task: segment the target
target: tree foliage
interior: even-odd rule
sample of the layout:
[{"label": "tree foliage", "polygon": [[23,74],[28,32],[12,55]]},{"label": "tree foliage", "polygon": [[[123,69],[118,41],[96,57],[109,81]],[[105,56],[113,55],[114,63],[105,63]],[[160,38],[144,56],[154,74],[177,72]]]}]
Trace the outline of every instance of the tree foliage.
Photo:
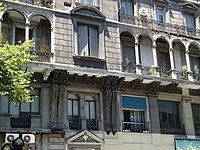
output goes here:
[{"label": "tree foliage", "polygon": [[27,71],[28,62],[34,57],[34,56],[29,53],[32,49],[33,45],[33,42],[34,41],[30,40],[23,43],[24,44],[20,43],[19,45],[11,45],[7,43],[1,46],[0,47],[0,95],[8,96],[9,100],[16,103],[17,102],[29,102],[31,101],[30,94],[31,89],[30,87],[30,83],[33,72],[31,72]]}]

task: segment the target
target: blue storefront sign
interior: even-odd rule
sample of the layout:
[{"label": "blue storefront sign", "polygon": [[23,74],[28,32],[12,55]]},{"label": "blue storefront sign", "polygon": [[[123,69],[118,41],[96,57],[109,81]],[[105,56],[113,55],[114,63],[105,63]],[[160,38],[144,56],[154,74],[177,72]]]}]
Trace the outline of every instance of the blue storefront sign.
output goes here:
[{"label": "blue storefront sign", "polygon": [[185,148],[187,150],[187,148],[191,147],[190,146],[198,148],[200,148],[200,140],[194,139],[175,139],[175,149],[178,150],[182,148]]}]

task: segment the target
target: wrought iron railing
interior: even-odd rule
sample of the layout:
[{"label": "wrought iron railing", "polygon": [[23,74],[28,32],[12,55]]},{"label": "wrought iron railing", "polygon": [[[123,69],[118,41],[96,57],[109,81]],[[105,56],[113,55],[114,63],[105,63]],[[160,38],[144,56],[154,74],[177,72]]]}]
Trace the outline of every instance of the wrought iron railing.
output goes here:
[{"label": "wrought iron railing", "polygon": [[170,78],[171,76],[172,71],[170,69],[162,68],[158,68],[158,70],[160,77],[163,77]]},{"label": "wrought iron railing", "polygon": [[157,73],[157,69],[155,67],[145,66],[141,66],[141,70],[143,75],[147,75],[156,76]]},{"label": "wrought iron railing", "polygon": [[98,123],[96,119],[87,119],[87,129],[90,130],[98,130]]},{"label": "wrought iron railing", "polygon": [[123,72],[136,73],[136,65],[130,62],[122,62],[121,64],[122,66],[122,70]]},{"label": "wrought iron railing", "polygon": [[80,130],[81,128],[80,121],[79,117],[72,117],[74,118],[69,118],[69,128],[73,130]]},{"label": "wrought iron railing", "polygon": [[184,126],[181,128],[161,128],[161,133],[166,134],[179,134],[184,135],[185,134],[185,130]]},{"label": "wrought iron railing", "polygon": [[200,81],[200,73],[199,69],[197,70],[193,70],[191,74],[194,80],[196,80]]},{"label": "wrought iron railing", "polygon": [[189,80],[188,79],[188,72],[186,71],[178,71],[176,70],[177,79]]},{"label": "wrought iron railing", "polygon": [[35,61],[48,62],[50,62],[50,58],[53,57],[53,53],[47,52],[43,52],[33,51],[30,53],[36,55],[36,58],[32,59]]},{"label": "wrought iron railing", "polygon": [[123,122],[123,131],[136,132],[149,132],[149,123],[147,122]]},{"label": "wrought iron railing", "polygon": [[181,25],[170,23],[165,23],[157,21],[156,20],[144,17],[140,17],[132,16],[124,14],[120,13],[122,14],[119,14],[119,20],[120,22],[132,24],[137,26],[141,26],[152,30],[156,30],[163,31],[163,32],[175,34],[179,35],[198,36],[196,37],[200,36],[200,29],[196,29],[188,27],[184,26],[186,25]]},{"label": "wrought iron railing", "polygon": [[23,3],[34,5],[44,7],[52,8],[53,6],[53,0],[11,0],[13,1],[17,1]]},{"label": "wrought iron railing", "polygon": [[31,126],[31,116],[11,116],[10,120],[10,124],[11,128],[30,128]]}]

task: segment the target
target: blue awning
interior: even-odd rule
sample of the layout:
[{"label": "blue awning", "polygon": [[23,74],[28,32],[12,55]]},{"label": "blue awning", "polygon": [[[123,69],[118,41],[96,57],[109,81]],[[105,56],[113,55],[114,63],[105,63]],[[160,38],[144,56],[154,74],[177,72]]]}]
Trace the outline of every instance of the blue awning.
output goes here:
[{"label": "blue awning", "polygon": [[146,98],[136,97],[122,96],[122,106],[123,108],[132,109],[146,109],[147,105],[146,107]]}]

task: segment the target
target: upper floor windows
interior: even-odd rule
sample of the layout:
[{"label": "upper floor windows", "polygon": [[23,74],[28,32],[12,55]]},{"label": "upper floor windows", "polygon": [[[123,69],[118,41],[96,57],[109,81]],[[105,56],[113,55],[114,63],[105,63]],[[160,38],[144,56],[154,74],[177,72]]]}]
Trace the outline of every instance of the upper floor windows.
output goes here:
[{"label": "upper floor windows", "polygon": [[82,56],[87,56],[98,57],[99,55],[99,38],[98,27],[93,25],[84,24],[80,23],[78,23],[78,54]]},{"label": "upper floor windows", "polygon": [[81,0],[81,3],[86,4],[88,4],[98,6],[99,4],[99,0]]},{"label": "upper floor windows", "polygon": [[157,8],[156,13],[157,17],[157,21],[160,23],[165,23],[165,13],[164,8]]},{"label": "upper floor windows", "polygon": [[194,29],[196,28],[195,21],[195,19],[194,14],[185,14],[185,24],[187,28]]},{"label": "upper floor windows", "polygon": [[121,12],[120,13],[127,15],[133,16],[133,1],[131,0],[121,0],[120,3],[121,8],[120,9]]}]

